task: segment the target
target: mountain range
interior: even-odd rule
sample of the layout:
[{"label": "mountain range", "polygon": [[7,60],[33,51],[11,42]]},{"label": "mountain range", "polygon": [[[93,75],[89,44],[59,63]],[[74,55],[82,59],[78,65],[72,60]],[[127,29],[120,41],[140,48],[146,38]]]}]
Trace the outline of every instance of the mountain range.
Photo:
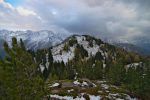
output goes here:
[{"label": "mountain range", "polygon": [[[50,48],[48,47],[54,46],[60,43],[68,37],[71,35],[69,34],[70,35],[63,33],[65,34],[59,33],[55,33],[51,31],[44,30],[40,31],[29,31],[31,30],[23,31],[15,31],[1,30],[0,33],[0,56],[4,57],[5,53],[3,49],[3,45],[4,41],[7,41],[11,46],[11,39],[12,37],[16,37],[18,40],[21,39],[24,41],[26,48],[34,50],[45,48]],[[144,55],[149,55],[150,53],[150,49],[149,47],[150,43],[145,40],[140,40],[140,39],[136,41],[133,42],[135,43],[131,43],[121,42],[120,41],[116,42],[115,40],[107,39],[108,40],[104,40],[104,41],[117,46],[125,49],[129,51],[131,51]]]},{"label": "mountain range", "polygon": [[37,50],[38,49],[47,48],[51,46],[53,46],[62,42],[67,36],[66,34],[55,33],[51,31],[44,30],[40,31],[28,31],[30,30],[24,31],[15,31],[1,30],[0,33],[0,56],[4,56],[5,54],[3,49],[3,45],[4,41],[8,42],[8,43],[11,47],[11,41],[12,37],[16,37],[19,41],[21,38],[24,42],[27,49]]}]

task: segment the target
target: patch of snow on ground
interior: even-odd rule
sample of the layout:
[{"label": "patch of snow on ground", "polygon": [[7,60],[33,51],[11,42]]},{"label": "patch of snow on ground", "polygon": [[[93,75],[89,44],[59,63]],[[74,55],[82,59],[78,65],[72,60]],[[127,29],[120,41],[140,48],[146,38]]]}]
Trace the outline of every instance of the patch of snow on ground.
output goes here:
[{"label": "patch of snow on ground", "polygon": [[73,97],[69,96],[64,96],[54,95],[50,95],[51,98],[61,99],[62,100],[62,99],[65,100],[73,100]]},{"label": "patch of snow on ground", "polygon": [[96,84],[92,83],[93,87],[97,87]]},{"label": "patch of snow on ground", "polygon": [[90,99],[91,100],[100,100],[102,98],[99,96],[89,95]]},{"label": "patch of snow on ground", "polygon": [[40,69],[43,74],[44,69],[45,69],[44,65],[40,64],[39,67],[40,65]]},{"label": "patch of snow on ground", "polygon": [[69,93],[75,90],[73,89],[67,90]]},{"label": "patch of snow on ground", "polygon": [[57,87],[61,84],[57,83],[55,83],[50,86],[51,87]]},{"label": "patch of snow on ground", "polygon": [[117,98],[116,100],[125,100],[123,99]]},{"label": "patch of snow on ground", "polygon": [[97,83],[102,84],[102,83],[106,83],[108,81],[102,80],[104,81],[97,81]]},{"label": "patch of snow on ground", "polygon": [[131,69],[132,67],[136,69],[137,67],[142,65],[142,62],[138,62],[140,63],[133,63],[126,65],[125,64],[126,73],[130,67]]},{"label": "patch of snow on ground", "polygon": [[80,85],[80,81],[79,83],[77,79],[76,81],[73,82],[73,84],[78,85]]},{"label": "patch of snow on ground", "polygon": [[48,62],[49,57],[48,56],[49,54],[47,52],[46,57],[46,64],[45,65],[48,70],[49,67],[49,60]]},{"label": "patch of snow on ground", "polygon": [[83,86],[89,86],[87,82],[83,82],[82,85]]},{"label": "patch of snow on ground", "polygon": [[129,95],[125,94],[126,95],[126,99],[129,100],[139,100],[136,98],[131,98]]},{"label": "patch of snow on ground", "polygon": [[[118,100],[124,100],[124,99],[118,97],[122,97],[120,93],[119,95],[119,93],[109,93],[108,98]],[[123,95],[125,96],[125,100],[132,100],[137,100],[137,98],[132,98],[128,95],[126,94],[122,94]]]},{"label": "patch of snow on ground", "polygon": [[[80,94],[80,96],[78,96],[75,98],[74,98],[71,96],[64,96],[54,95],[50,95],[51,98],[63,100],[86,100],[83,96],[83,94]],[[90,100],[100,100],[102,98],[99,96],[89,95]]]},{"label": "patch of snow on ground", "polygon": [[85,100],[85,99],[82,95],[81,97],[77,96],[77,98],[73,99],[73,97],[71,96],[64,96],[54,95],[50,95],[51,99],[52,98],[63,100]]},{"label": "patch of snow on ground", "polygon": [[101,84],[101,87],[105,89],[109,89],[109,86],[106,84]]}]

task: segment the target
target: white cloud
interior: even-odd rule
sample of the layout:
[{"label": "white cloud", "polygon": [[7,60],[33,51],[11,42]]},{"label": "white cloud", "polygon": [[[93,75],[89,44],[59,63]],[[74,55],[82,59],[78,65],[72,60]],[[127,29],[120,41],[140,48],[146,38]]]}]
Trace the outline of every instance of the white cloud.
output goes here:
[{"label": "white cloud", "polygon": [[28,16],[32,15],[36,16],[37,14],[33,11],[26,9],[20,6],[16,8],[17,11],[20,15],[24,16]]},{"label": "white cloud", "polygon": [[24,30],[28,29],[33,30],[37,30],[40,26],[42,19],[42,18],[33,11],[25,8],[25,7],[20,6],[18,7],[14,7],[10,4],[3,1],[4,2],[0,3],[0,29],[7,29],[20,30]]},{"label": "white cloud", "polygon": [[2,0],[0,0],[0,3],[4,1]]}]

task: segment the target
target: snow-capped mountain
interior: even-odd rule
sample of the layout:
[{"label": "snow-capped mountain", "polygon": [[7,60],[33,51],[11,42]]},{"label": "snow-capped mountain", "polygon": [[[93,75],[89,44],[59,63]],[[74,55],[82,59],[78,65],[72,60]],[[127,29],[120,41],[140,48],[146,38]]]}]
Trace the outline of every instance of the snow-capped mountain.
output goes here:
[{"label": "snow-capped mountain", "polygon": [[0,31],[0,39],[2,39],[6,41],[10,44],[11,42],[11,38],[14,37],[16,37],[19,41],[21,37],[23,41],[24,41],[27,48],[36,50],[37,49],[45,48],[49,47],[53,45],[55,45],[63,41],[67,36],[68,35],[64,34],[55,33],[51,31],[41,30],[43,31],[28,31],[30,30],[26,31],[13,31],[4,30]]},{"label": "snow-capped mountain", "polygon": [[8,45],[11,45],[11,41],[12,37],[16,37],[18,41],[19,40],[22,39],[24,42],[26,47],[29,49],[37,50],[38,49],[47,48],[51,46],[53,46],[62,42],[68,35],[66,34],[55,33],[51,31],[44,30],[40,31],[29,31],[31,30],[25,31],[15,31],[1,30],[0,33],[0,42],[1,40],[0,49],[1,47],[0,51],[0,55],[2,56],[4,55],[3,46],[3,42],[6,41],[10,44]]},{"label": "snow-capped mountain", "polygon": [[[11,41],[12,37],[16,37],[19,41],[20,38],[22,38],[24,42],[26,47],[29,49],[38,50],[36,49],[48,48],[55,45],[60,43],[66,39],[67,37],[71,35],[72,34],[53,33],[55,32],[45,30],[39,31],[29,31],[31,30],[23,31],[15,31],[1,30],[0,33],[0,42],[1,40],[0,49],[0,55],[3,56],[4,54],[3,48],[2,48],[4,40],[5,41],[7,41],[11,46]],[[144,40],[138,39],[134,41],[131,42],[127,41],[122,41],[120,40],[116,41],[112,39],[108,39],[102,38],[102,40],[106,42],[120,47],[125,49],[129,51],[133,51],[142,54],[150,54],[150,50],[149,46],[150,46],[149,42],[145,41],[148,39]]]}]

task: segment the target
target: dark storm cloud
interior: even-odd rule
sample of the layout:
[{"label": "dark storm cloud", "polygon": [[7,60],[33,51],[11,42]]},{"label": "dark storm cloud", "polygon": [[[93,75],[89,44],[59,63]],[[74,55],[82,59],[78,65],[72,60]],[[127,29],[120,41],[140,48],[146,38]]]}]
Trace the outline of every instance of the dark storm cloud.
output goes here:
[{"label": "dark storm cloud", "polygon": [[149,7],[150,8],[149,4],[150,6],[150,0],[121,0],[122,2],[130,4],[132,3],[133,4],[137,4],[141,7]]},{"label": "dark storm cloud", "polygon": [[[39,30],[44,29],[62,32],[75,33],[83,34],[84,33],[90,34],[98,36],[103,36],[110,37],[116,39],[131,40],[137,37],[147,36],[149,35],[150,21],[150,11],[149,13],[150,7],[150,0],[24,0],[24,4],[20,5],[23,8],[24,14],[22,11],[19,15],[17,15],[19,10],[23,11],[22,10],[22,9],[18,9],[17,7],[13,7],[14,10],[10,11],[16,16],[19,16],[19,17],[15,17],[11,18],[12,15],[9,16],[6,21],[4,17],[0,19],[0,21],[7,25],[4,26],[9,26],[8,22],[14,20],[16,23],[19,18],[20,18],[20,23],[19,22],[17,23],[22,24],[25,28],[26,29],[31,29]],[[12,8],[7,9],[9,8],[4,7],[2,13],[5,13]],[[24,19],[23,20],[20,16],[21,13],[21,17],[22,15]],[[28,22],[29,24],[32,27],[28,27]],[[14,27],[18,28],[18,26],[14,26]],[[27,16],[23,16],[24,15],[29,15]],[[28,20],[26,20],[27,17]]]}]

